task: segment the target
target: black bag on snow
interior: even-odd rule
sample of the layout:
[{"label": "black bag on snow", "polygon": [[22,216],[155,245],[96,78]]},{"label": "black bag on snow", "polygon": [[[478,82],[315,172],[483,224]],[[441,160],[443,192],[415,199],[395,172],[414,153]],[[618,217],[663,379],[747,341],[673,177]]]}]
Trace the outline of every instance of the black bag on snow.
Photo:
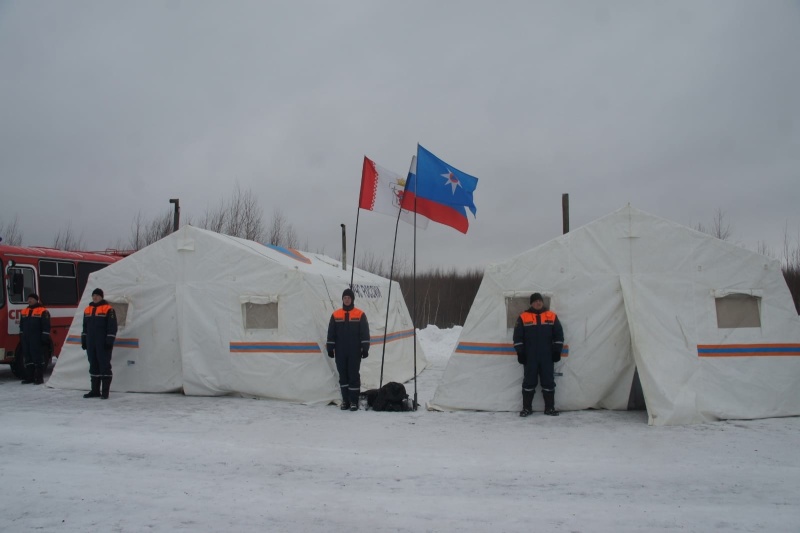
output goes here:
[{"label": "black bag on snow", "polygon": [[362,393],[366,397],[368,406],[375,411],[401,412],[410,410],[408,403],[408,395],[403,384],[395,382],[388,382],[379,389],[372,389]]}]

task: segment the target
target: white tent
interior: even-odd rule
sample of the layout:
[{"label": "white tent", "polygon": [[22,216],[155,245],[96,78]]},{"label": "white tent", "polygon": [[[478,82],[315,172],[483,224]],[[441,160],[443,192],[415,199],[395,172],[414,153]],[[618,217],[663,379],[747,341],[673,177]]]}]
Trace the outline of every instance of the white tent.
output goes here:
[{"label": "white tent", "polygon": [[[167,237],[96,273],[91,276],[48,386],[69,389],[89,389],[88,359],[80,347],[83,308],[91,301],[91,291],[96,287],[103,288],[106,300],[116,308],[120,326],[112,358],[113,375],[112,391],[145,392],[183,391],[186,395],[221,395],[233,393],[307,403],[328,402],[340,398],[335,362],[327,357],[325,349],[328,321],[333,310],[341,306],[341,294],[350,282],[351,270],[342,270],[341,263],[325,256],[261,244],[186,226]],[[373,341],[369,358],[362,361],[362,389],[379,387],[385,330],[388,330],[383,368],[383,384],[391,381],[404,382],[414,377],[414,329],[398,284],[387,279],[356,269],[354,280],[355,304],[367,314]],[[416,346],[416,370],[422,371],[427,363],[418,342]],[[387,297],[391,303],[387,327]]]},{"label": "white tent", "polygon": [[[722,419],[746,419],[800,415],[800,320],[777,261],[628,206],[509,260],[488,267],[453,354],[428,408],[446,410],[512,411],[521,409],[522,368],[517,362],[511,342],[515,317],[527,306],[531,292],[541,292],[563,324],[567,351],[556,367],[556,405],[560,410],[601,409],[625,410],[635,396],[634,375],[638,373],[651,425],[683,424]],[[534,409],[542,411],[541,391],[537,388]]]}]

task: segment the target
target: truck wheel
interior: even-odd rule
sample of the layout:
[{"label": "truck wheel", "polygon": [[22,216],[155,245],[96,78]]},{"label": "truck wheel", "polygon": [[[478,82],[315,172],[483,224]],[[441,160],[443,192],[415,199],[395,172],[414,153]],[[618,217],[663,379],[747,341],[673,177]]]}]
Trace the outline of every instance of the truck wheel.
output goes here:
[{"label": "truck wheel", "polygon": [[14,355],[15,356],[14,361],[10,365],[13,375],[19,379],[25,379],[27,374],[26,371],[22,354],[21,344],[18,344],[15,350]]}]

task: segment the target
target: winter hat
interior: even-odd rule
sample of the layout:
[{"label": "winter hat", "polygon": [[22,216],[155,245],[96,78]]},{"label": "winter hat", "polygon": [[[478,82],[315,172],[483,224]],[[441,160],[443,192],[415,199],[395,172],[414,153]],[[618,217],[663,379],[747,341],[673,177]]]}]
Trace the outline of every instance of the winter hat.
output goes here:
[{"label": "winter hat", "polygon": [[541,294],[542,293],[535,292],[537,293],[533,293],[530,298],[530,301],[531,305],[534,301],[538,300],[543,302],[543,298]]},{"label": "winter hat", "polygon": [[355,296],[353,291],[349,288],[348,288],[344,290],[342,295],[342,299],[346,296],[350,296],[353,302],[355,300]]},{"label": "winter hat", "polygon": [[92,291],[92,296],[97,295],[99,295],[102,299],[104,296],[104,294],[102,290],[103,289],[97,288]]},{"label": "winter hat", "polygon": [[26,297],[28,298],[32,298],[36,300],[37,301],[39,301],[39,298],[37,294],[35,293],[31,293]]}]

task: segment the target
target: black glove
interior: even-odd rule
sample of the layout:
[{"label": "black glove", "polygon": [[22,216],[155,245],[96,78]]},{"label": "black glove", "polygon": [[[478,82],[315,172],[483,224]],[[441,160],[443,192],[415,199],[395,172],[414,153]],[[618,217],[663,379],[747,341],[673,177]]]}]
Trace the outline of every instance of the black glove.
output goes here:
[{"label": "black glove", "polygon": [[87,350],[87,345],[86,338],[87,337],[83,336],[81,338],[81,347],[83,350]]},{"label": "black glove", "polygon": [[105,344],[105,348],[110,350],[111,349],[113,348],[114,344],[114,339],[107,338]]},{"label": "black glove", "polygon": [[41,343],[44,345],[49,345],[50,341],[50,336],[45,334],[42,334],[41,337]]},{"label": "black glove", "polygon": [[561,359],[562,345],[560,344],[553,344],[551,348],[552,360],[555,364],[555,362],[559,362]]},{"label": "black glove", "polygon": [[517,355],[517,359],[519,364],[525,364],[525,360],[523,348],[522,347],[518,347],[516,348],[515,348]]},{"label": "black glove", "polygon": [[331,348],[327,350],[328,357],[330,358],[334,358],[335,356],[335,352],[333,348]]},{"label": "black glove", "polygon": [[364,348],[362,348],[361,351],[361,357],[362,359],[366,359],[368,356],[368,349]]}]

